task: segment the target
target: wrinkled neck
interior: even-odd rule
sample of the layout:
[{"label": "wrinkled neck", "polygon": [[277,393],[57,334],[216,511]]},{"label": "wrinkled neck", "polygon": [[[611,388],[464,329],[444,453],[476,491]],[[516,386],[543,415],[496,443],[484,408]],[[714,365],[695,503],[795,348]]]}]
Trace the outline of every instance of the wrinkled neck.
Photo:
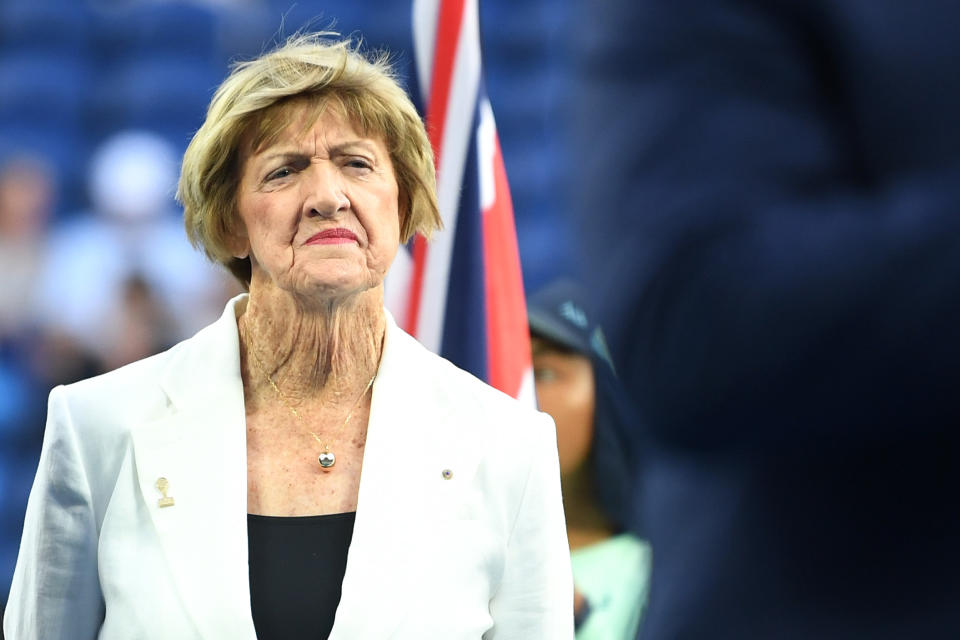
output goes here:
[{"label": "wrinkled neck", "polygon": [[276,288],[252,286],[246,307],[238,321],[245,382],[258,387],[273,381],[293,403],[335,395],[366,385],[378,367],[386,324],[382,286],[364,291],[350,297],[303,302]]}]

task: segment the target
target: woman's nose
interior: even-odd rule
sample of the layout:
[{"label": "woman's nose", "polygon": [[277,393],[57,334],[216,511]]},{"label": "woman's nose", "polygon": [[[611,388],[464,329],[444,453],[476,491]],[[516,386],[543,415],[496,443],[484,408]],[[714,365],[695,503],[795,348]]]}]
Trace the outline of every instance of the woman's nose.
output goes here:
[{"label": "woman's nose", "polygon": [[[308,190],[305,200],[305,215],[310,216],[318,216],[328,218],[333,218],[350,208],[350,201],[347,195],[341,178],[335,166],[322,166],[314,165],[306,182],[306,186]],[[318,163],[323,165],[328,163]]]}]

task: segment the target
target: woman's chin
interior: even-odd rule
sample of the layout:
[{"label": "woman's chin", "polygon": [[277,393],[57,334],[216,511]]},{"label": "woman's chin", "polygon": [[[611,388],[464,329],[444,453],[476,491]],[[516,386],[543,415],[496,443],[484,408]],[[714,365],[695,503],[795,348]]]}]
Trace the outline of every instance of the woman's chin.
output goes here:
[{"label": "woman's chin", "polygon": [[353,299],[359,300],[366,297],[364,294],[378,288],[383,284],[383,276],[367,268],[353,266],[353,268],[333,269],[300,269],[270,276],[265,272],[255,273],[250,290],[255,297],[271,297],[277,294],[288,296],[304,309],[320,305],[327,307],[331,304],[349,303]]},{"label": "woman's chin", "polygon": [[383,283],[373,282],[367,278],[350,277],[352,278],[334,278],[310,279],[300,282],[289,290],[293,296],[307,303],[318,303],[326,305],[333,303],[338,304],[362,297],[366,293]]}]

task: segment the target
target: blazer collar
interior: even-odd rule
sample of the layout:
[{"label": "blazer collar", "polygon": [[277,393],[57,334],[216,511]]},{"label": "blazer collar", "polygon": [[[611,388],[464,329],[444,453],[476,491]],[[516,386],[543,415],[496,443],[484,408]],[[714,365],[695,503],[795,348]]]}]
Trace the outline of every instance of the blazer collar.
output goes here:
[{"label": "blazer collar", "polygon": [[240,368],[239,341],[237,319],[246,307],[247,294],[241,294],[229,300],[220,318],[174,349],[169,364],[161,375],[160,384],[173,406],[179,410],[193,410],[209,406],[214,398],[211,394],[232,396],[238,389],[242,395],[242,380]]}]

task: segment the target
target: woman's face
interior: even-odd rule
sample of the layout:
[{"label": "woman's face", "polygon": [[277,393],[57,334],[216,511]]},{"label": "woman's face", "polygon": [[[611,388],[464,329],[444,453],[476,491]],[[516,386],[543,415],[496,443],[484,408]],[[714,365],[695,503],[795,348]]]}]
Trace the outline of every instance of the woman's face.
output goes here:
[{"label": "woman's face", "polygon": [[292,121],[274,143],[244,156],[237,203],[244,230],[236,240],[236,257],[250,256],[253,268],[251,288],[267,283],[307,299],[347,296],[380,286],[399,246],[398,187],[388,151],[381,139],[361,136],[335,109],[328,108],[305,133],[304,128],[311,111],[307,104],[292,106]]},{"label": "woman's face", "polygon": [[556,423],[561,474],[567,474],[578,470],[586,461],[591,450],[594,431],[595,390],[592,364],[587,357],[560,349],[554,343],[531,335],[532,354],[538,404],[541,410],[551,415]]}]

